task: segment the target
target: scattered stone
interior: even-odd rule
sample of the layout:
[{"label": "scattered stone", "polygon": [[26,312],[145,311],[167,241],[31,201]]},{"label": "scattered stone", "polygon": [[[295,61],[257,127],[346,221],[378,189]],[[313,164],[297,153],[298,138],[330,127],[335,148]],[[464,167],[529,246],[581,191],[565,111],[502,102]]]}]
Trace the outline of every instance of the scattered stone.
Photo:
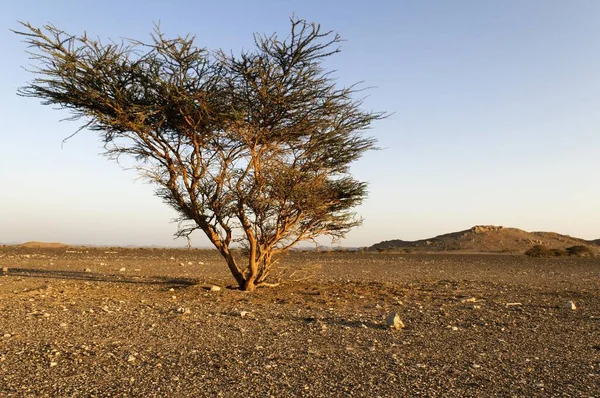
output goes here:
[{"label": "scattered stone", "polygon": [[170,288],[169,291],[169,292],[173,292],[176,290],[174,288]]},{"label": "scattered stone", "polygon": [[506,303],[505,306],[508,307],[518,306],[522,306],[523,304],[519,302],[513,302],[509,303]]},{"label": "scattered stone", "polygon": [[204,265],[204,262],[200,261],[197,263],[200,265]]},{"label": "scattered stone", "polygon": [[452,331],[458,331],[458,327],[454,326],[451,327]]},{"label": "scattered stone", "polygon": [[65,323],[60,323],[59,327],[60,326],[61,327],[65,327],[68,325]]},{"label": "scattered stone", "polygon": [[398,330],[401,329],[405,328],[405,325],[398,314],[394,312],[390,312],[386,318],[386,324],[389,328],[393,328]]},{"label": "scattered stone", "polygon": [[240,311],[240,315],[242,318],[246,317],[250,315],[250,312],[246,311]]},{"label": "scattered stone", "polygon": [[125,269],[127,268],[123,267],[118,270],[121,272],[123,272],[127,270]]},{"label": "scattered stone", "polygon": [[131,354],[130,354],[127,359],[127,362],[135,362],[136,358],[135,355]]},{"label": "scattered stone", "polygon": [[567,309],[572,310],[576,310],[576,306],[574,302],[572,301],[568,301],[565,305],[564,307]]},{"label": "scattered stone", "polygon": [[9,333],[5,333],[3,336],[3,338],[10,338],[12,335]]},{"label": "scattered stone", "polygon": [[464,299],[460,300],[462,304],[463,303],[472,303],[477,302],[477,299],[474,297],[470,297],[472,298]]},{"label": "scattered stone", "polygon": [[214,285],[212,287],[211,285],[210,291],[217,292],[221,290],[221,287]]},{"label": "scattered stone", "polygon": [[89,268],[85,268],[84,271],[84,272],[89,273],[93,271]]},{"label": "scattered stone", "polygon": [[182,262],[178,264],[181,266],[185,266],[185,263]]},{"label": "scattered stone", "polygon": [[478,364],[474,363],[469,366],[473,369],[478,369],[482,367]]},{"label": "scattered stone", "polygon": [[50,362],[50,367],[54,367],[58,365],[58,363],[56,362]]},{"label": "scattered stone", "polygon": [[177,312],[183,315],[187,315],[191,314],[191,310],[189,308],[181,307],[177,309]]},{"label": "scattered stone", "polygon": [[2,273],[6,274],[7,272],[8,274],[9,268],[7,267],[3,267],[2,269]]},{"label": "scattered stone", "polygon": [[481,308],[481,306],[479,305],[473,305],[473,309],[476,310],[482,309]]},{"label": "scattered stone", "polygon": [[189,261],[188,262],[187,264],[189,265],[193,265],[193,262]]},{"label": "scattered stone", "polygon": [[135,272],[139,272],[142,270],[140,269],[134,269]]}]

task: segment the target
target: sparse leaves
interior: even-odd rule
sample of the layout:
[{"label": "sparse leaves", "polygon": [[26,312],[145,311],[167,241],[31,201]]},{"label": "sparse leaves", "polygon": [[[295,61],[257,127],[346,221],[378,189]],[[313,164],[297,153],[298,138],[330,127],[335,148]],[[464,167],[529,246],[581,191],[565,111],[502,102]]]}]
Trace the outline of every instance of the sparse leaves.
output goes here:
[{"label": "sparse leaves", "polygon": [[[349,165],[374,146],[375,140],[362,136],[373,121],[383,118],[385,114],[361,110],[360,90],[355,86],[339,88],[322,65],[323,59],[339,51],[340,36],[331,32],[322,32],[320,26],[292,18],[290,35],[282,41],[277,35],[267,36],[255,35],[256,48],[237,57],[220,50],[213,52],[197,47],[192,36],[169,39],[156,26],[150,45],[132,40],[106,44],[85,35],[72,36],[49,24],[41,30],[25,23],[25,32],[16,32],[24,37],[36,66],[34,79],[19,91],[21,95],[42,99],[43,103],[69,110],[73,120],[83,119],[81,128],[97,132],[103,140],[108,157],[132,156],[141,175],[157,186],[155,193],[180,214],[177,236],[185,237],[200,228],[221,253],[241,288],[250,290],[266,281],[276,256],[301,241],[328,235],[336,240],[361,223],[352,210],[367,196],[366,184],[355,180],[349,173]],[[230,245],[238,241],[246,248],[248,263],[242,267],[231,253]]]}]

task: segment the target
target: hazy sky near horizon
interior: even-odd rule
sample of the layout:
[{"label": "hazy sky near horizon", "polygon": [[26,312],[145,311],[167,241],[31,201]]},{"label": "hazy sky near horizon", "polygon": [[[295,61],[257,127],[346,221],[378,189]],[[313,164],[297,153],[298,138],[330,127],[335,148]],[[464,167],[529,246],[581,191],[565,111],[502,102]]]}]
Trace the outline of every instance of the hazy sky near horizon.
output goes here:
[{"label": "hazy sky near horizon", "polygon": [[[591,240],[600,237],[600,1],[507,0],[433,1],[240,1],[212,2],[152,0],[113,1],[22,1],[3,4],[0,33],[4,51],[0,87],[3,125],[0,132],[3,153],[0,159],[0,243],[36,240],[83,244],[122,245],[182,245],[186,242],[173,240],[175,213],[154,196],[152,187],[136,179],[136,174],[102,157],[99,138],[84,130],[61,147],[62,140],[77,130],[78,123],[58,121],[70,115],[41,105],[37,99],[17,97],[16,90],[33,77],[21,67],[30,64],[22,40],[8,29],[19,29],[19,19],[39,26],[49,22],[70,33],[117,39],[124,37],[147,40],[156,21],[168,36],[196,34],[198,46],[234,51],[251,48],[253,32],[288,34],[291,13],[340,33],[345,40],[341,53],[327,60],[326,67],[337,70],[340,85],[362,81],[371,88],[365,107],[393,113],[388,119],[374,123],[369,134],[377,138],[383,150],[369,153],[355,164],[352,171],[359,179],[369,181],[370,197],[357,211],[364,219],[363,226],[352,231],[342,245],[365,246],[389,239],[415,240],[485,224],[559,232]],[[193,237],[194,246],[205,246],[209,242],[197,232]]]}]

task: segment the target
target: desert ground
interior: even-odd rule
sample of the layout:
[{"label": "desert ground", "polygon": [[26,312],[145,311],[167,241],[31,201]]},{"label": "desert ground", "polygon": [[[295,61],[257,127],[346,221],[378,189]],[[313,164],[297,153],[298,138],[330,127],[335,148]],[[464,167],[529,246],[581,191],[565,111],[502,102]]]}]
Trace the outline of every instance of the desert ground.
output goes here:
[{"label": "desert ground", "polygon": [[[539,259],[513,255],[405,254],[358,252],[293,252],[281,260],[278,271],[281,286],[245,293],[228,287],[234,283],[215,251],[205,250],[93,248],[61,248],[47,249],[0,246],[0,357],[0,397],[45,396],[60,397],[97,396],[184,397],[189,396],[284,397],[517,396],[600,397],[600,258],[559,258]],[[392,310],[399,314],[406,328],[398,330],[386,327],[385,318]],[[572,300],[576,309],[566,306]]]}]

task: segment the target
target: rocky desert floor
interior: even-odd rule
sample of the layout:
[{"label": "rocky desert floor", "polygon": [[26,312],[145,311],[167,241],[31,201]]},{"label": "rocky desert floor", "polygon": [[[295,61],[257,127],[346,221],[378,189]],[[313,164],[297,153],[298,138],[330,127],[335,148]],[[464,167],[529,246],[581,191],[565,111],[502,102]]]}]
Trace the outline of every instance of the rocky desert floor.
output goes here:
[{"label": "rocky desert floor", "polygon": [[[0,397],[19,396],[85,397],[94,396],[169,397],[292,397],[515,396],[600,397],[600,258],[566,258],[538,259],[507,255],[471,255],[295,252],[282,259],[279,270],[282,285],[246,293],[226,287],[234,282],[216,252],[207,250],[84,248],[35,249],[10,246],[0,247],[0,304]],[[399,331],[385,326],[385,316],[395,310],[407,326]],[[576,309],[566,306],[572,300]]]}]

